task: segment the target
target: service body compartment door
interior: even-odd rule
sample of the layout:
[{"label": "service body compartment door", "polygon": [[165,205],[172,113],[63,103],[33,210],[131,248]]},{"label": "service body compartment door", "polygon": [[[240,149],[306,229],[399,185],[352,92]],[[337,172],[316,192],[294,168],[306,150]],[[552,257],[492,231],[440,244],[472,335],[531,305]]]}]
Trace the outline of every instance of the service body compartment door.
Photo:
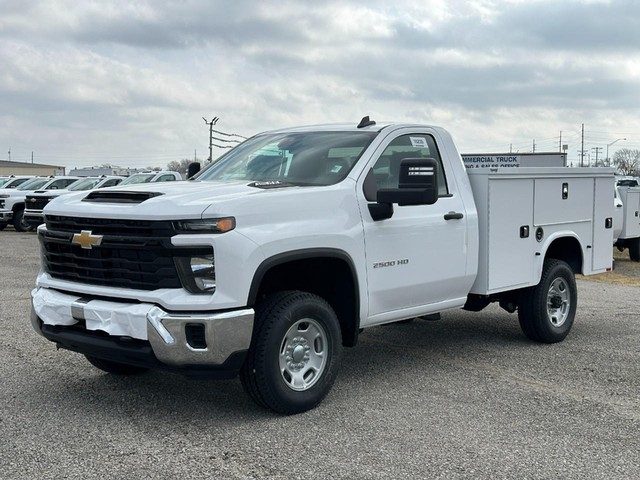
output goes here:
[{"label": "service body compartment door", "polygon": [[612,197],[614,179],[599,177],[594,178],[593,231],[592,260],[592,273],[608,271],[612,265],[612,261],[613,227],[612,223],[614,214],[614,200]]},{"label": "service body compartment door", "polygon": [[526,285],[531,282],[534,264],[533,257],[535,246],[535,232],[533,228],[534,179],[514,179],[506,178],[493,180],[489,185],[489,204],[488,217],[490,227],[488,233],[488,267],[486,271],[488,276],[487,291],[499,291],[507,287],[511,289]]}]

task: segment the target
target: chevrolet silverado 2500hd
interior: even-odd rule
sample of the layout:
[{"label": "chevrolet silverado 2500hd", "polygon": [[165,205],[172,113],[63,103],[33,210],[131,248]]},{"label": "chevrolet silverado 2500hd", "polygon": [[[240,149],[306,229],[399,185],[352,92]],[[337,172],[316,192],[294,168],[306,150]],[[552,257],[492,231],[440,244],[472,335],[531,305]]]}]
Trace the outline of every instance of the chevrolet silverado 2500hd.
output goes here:
[{"label": "chevrolet silverado 2500hd", "polygon": [[296,413],[315,407],[328,393],[336,377],[342,349],[356,344],[360,329],[455,309],[479,310],[495,301],[517,315],[524,334],[535,342],[561,342],[570,331],[576,314],[577,294],[574,273],[592,274],[610,270],[612,261],[613,169],[524,168],[466,170],[450,135],[443,128],[406,124],[377,124],[366,117],[357,125],[333,125],[293,128],[258,134],[241,144],[188,181],[128,186],[60,196],[44,208],[45,224],[38,228],[43,265],[32,294],[32,324],[36,331],[60,347],[84,354],[94,366],[110,373],[131,374],[155,367],[189,375],[239,376],[247,393],[259,404],[281,413]]}]

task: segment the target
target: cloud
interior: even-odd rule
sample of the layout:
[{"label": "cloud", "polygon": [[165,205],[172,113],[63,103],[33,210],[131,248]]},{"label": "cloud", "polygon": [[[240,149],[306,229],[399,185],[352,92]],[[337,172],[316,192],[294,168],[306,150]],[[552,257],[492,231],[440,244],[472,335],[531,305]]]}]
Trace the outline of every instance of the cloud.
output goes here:
[{"label": "cloud", "polygon": [[133,162],[132,158],[190,155],[208,150],[208,134],[200,116],[221,116],[220,128],[247,135],[260,130],[304,123],[357,120],[366,113],[385,120],[435,122],[454,130],[461,144],[490,145],[528,142],[531,136],[550,138],[560,130],[586,123],[601,125],[613,134],[637,128],[638,91],[640,80],[640,10],[632,0],[598,1],[518,1],[512,0],[363,2],[235,1],[97,1],[4,1],[0,18],[0,121],[9,127],[0,132],[0,143],[17,145],[12,151],[65,152],[70,162],[89,164],[100,155]]}]

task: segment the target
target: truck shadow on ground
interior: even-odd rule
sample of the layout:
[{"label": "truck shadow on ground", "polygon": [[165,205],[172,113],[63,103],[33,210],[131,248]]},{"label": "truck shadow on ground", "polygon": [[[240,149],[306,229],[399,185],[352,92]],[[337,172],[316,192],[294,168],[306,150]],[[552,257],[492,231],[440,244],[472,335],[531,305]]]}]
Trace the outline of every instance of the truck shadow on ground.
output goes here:
[{"label": "truck shadow on ground", "polygon": [[[418,319],[409,324],[395,324],[365,329],[356,348],[345,349],[340,370],[333,390],[338,392],[347,390],[353,385],[357,385],[361,397],[367,397],[386,385],[392,379],[408,376],[414,381],[429,381],[429,377],[443,368],[450,368],[451,362],[476,362],[498,356],[519,356],[533,346],[521,333],[516,318],[498,310],[482,314],[447,313],[441,321],[434,322]],[[43,403],[55,401],[59,407],[94,416],[106,411],[125,420],[140,417],[170,418],[183,423],[208,421],[223,422],[253,421],[273,417],[272,413],[257,406],[246,396],[238,379],[230,380],[212,380],[192,379],[165,372],[151,372],[127,377],[105,374],[90,366],[82,356],[61,350],[67,367],[57,383],[51,383],[52,390],[45,392],[34,389],[33,395],[40,396]],[[339,392],[334,399],[349,404],[349,399]]]}]

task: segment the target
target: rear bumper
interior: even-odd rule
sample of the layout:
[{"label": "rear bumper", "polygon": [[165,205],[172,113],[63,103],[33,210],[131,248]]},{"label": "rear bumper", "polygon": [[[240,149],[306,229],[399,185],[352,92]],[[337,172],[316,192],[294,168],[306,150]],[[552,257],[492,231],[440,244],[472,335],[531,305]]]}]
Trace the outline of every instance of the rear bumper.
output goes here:
[{"label": "rear bumper", "polygon": [[35,330],[49,340],[55,342],[59,347],[112,361],[151,368],[165,369],[191,375],[203,375],[228,378],[237,374],[250,343],[253,330],[254,312],[251,308],[226,312],[173,313],[151,304],[132,304],[79,297],[41,288],[33,291],[31,321]]}]

